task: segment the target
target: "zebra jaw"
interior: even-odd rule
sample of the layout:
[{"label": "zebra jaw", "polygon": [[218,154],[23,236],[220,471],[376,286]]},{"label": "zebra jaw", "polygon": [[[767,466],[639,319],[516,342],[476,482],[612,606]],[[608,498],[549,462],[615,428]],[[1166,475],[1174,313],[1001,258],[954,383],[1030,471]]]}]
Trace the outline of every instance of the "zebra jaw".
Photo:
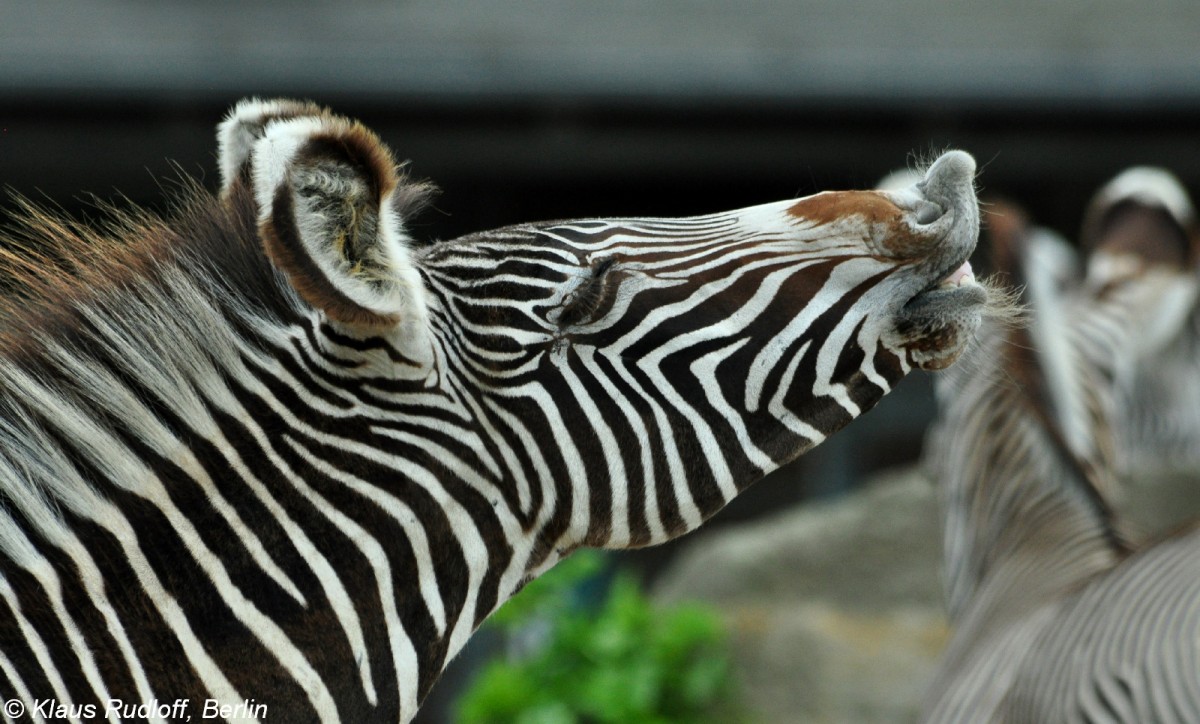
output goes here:
[{"label": "zebra jaw", "polygon": [[897,329],[903,336],[915,339],[904,344],[911,362],[918,368],[930,371],[944,369],[957,359],[982,322],[983,310],[990,296],[988,287],[976,281],[967,262],[930,288],[918,294],[905,304],[899,315]]}]

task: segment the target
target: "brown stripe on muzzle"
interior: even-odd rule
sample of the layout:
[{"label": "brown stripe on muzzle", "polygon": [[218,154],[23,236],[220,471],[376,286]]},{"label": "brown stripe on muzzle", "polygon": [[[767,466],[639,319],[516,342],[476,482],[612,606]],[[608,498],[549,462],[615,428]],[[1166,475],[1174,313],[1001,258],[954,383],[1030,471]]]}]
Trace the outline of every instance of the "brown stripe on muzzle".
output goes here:
[{"label": "brown stripe on muzzle", "polygon": [[809,221],[818,226],[831,224],[857,216],[865,222],[874,250],[899,259],[908,259],[923,256],[928,250],[931,240],[914,232],[904,218],[906,212],[884,195],[876,191],[837,191],[817,194],[800,200],[787,209],[789,215]]}]

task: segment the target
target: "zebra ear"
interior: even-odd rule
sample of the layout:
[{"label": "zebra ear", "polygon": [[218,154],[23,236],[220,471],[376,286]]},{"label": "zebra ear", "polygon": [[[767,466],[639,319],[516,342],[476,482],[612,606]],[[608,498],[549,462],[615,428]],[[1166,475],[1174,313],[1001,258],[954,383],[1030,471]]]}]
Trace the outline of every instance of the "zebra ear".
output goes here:
[{"label": "zebra ear", "polygon": [[386,146],[365,126],[325,113],[319,116],[298,116],[268,121],[251,151],[251,181],[259,210],[259,231],[268,256],[309,304],[324,311],[330,319],[351,325],[384,326],[424,313],[424,287],[412,257],[403,223],[430,196],[431,186],[405,181]]},{"label": "zebra ear", "polygon": [[241,101],[233,108],[219,126],[217,135],[222,196],[227,196],[232,185],[237,179],[249,184],[250,158],[254,145],[263,135],[267,124],[273,121],[287,118],[328,116],[329,112],[312,102],[283,99],[267,100],[249,98]]}]

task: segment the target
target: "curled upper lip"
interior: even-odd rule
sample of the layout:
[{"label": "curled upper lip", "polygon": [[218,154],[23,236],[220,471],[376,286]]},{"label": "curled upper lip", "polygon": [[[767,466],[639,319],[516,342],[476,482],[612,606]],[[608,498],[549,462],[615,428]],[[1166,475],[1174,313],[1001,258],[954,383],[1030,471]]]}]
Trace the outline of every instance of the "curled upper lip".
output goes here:
[{"label": "curled upper lip", "polygon": [[937,235],[941,243],[929,259],[928,269],[930,278],[923,290],[935,288],[941,281],[967,261],[974,249],[979,234],[979,219],[978,204],[974,189],[975,161],[970,155],[962,151],[952,150],[943,154],[930,166],[922,180],[915,184],[923,199],[914,210],[915,221]]},{"label": "curled upper lip", "polygon": [[976,165],[972,156],[964,151],[952,150],[944,153],[928,168],[923,179],[917,184],[918,188],[928,200],[945,207],[954,206],[956,201],[960,201],[966,190],[974,201],[974,180]]}]

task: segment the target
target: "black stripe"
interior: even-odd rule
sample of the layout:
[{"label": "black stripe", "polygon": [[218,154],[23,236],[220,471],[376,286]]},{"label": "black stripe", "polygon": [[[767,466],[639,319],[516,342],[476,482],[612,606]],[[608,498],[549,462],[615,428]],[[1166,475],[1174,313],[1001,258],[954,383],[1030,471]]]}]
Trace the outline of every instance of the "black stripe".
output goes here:
[{"label": "black stripe", "polygon": [[[412,367],[418,367],[417,363],[406,356],[399,350],[382,337],[372,336],[358,338],[343,334],[327,322],[320,322],[318,331],[314,331],[311,324],[303,325],[306,336],[314,348],[323,349],[318,340],[318,334],[339,346],[359,352],[368,352],[382,349],[392,362]],[[336,361],[347,362],[338,357],[326,353],[322,356],[332,362]]]},{"label": "black stripe", "polygon": [[[622,485],[626,487],[627,503],[627,522],[630,538],[630,545],[634,547],[650,543],[650,530],[647,517],[646,502],[647,491],[644,483],[649,472],[643,468],[642,447],[651,444],[649,440],[640,439],[631,423],[602,384],[594,382],[588,388],[595,390],[591,397],[601,409],[604,420],[612,429],[613,436],[622,446],[620,452],[626,473],[625,480],[610,481],[610,485]],[[634,392],[616,371],[610,359],[603,355],[594,355],[592,359],[600,374],[616,389],[614,393],[620,396],[633,408],[635,416],[644,422],[649,430],[653,430],[653,422],[650,418],[650,411],[642,398]],[[591,374],[585,365],[573,364],[577,374],[587,380]]]},{"label": "black stripe", "polygon": [[[38,613],[46,610],[47,601],[39,583],[0,551],[0,571],[14,592],[18,611],[13,609],[7,598],[0,600],[0,647],[31,696],[35,699],[55,698],[55,691],[36,655],[32,646],[19,627],[17,612],[26,619],[49,649],[54,660],[61,659],[64,642],[61,628]],[[78,675],[64,677],[68,683],[74,683],[78,688]],[[77,670],[77,666],[69,664],[70,668]],[[55,651],[59,652],[57,657],[53,656]]]}]

